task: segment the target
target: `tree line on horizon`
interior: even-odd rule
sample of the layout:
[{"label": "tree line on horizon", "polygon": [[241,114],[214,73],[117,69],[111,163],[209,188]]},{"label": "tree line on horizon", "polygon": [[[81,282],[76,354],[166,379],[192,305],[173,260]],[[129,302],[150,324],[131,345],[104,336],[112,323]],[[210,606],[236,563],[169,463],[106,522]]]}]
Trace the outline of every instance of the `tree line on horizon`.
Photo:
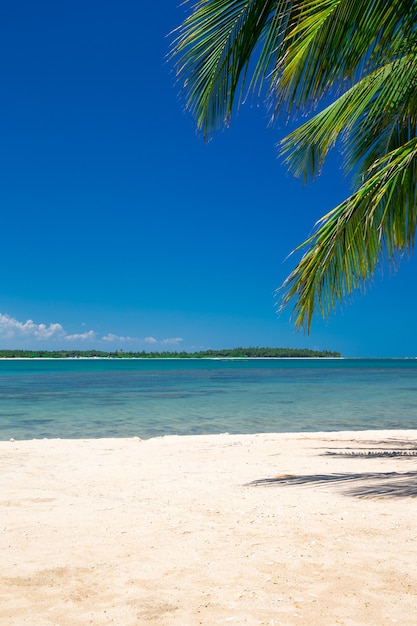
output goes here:
[{"label": "tree line on horizon", "polygon": [[158,358],[269,358],[315,358],[319,357],[330,358],[341,358],[341,353],[336,351],[287,348],[251,347],[247,348],[237,347],[237,348],[214,350],[206,350],[194,352],[178,351],[171,352],[167,351],[160,352],[130,351],[117,350],[112,352],[97,350],[28,350],[20,349],[14,350],[8,349],[0,350],[0,358],[120,358],[141,358],[145,359]]}]

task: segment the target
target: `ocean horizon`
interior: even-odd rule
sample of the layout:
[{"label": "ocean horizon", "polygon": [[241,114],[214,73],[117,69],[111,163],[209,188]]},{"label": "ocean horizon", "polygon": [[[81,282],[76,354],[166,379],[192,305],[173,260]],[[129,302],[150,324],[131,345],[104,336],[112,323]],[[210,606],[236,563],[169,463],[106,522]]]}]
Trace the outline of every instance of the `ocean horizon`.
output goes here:
[{"label": "ocean horizon", "polygon": [[232,433],[328,431],[387,429],[412,429],[417,427],[417,358],[309,358],[302,357],[280,358],[100,358],[42,358],[9,358],[0,360],[0,439],[138,437],[146,439],[154,436]]}]

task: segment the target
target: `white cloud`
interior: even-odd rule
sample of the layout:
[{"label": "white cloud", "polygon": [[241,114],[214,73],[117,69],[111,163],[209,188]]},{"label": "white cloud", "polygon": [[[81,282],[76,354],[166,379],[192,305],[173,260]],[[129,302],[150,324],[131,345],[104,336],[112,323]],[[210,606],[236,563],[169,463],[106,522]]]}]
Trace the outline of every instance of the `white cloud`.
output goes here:
[{"label": "white cloud", "polygon": [[47,339],[55,335],[61,336],[66,333],[60,323],[55,323],[48,326],[44,324],[35,325],[34,334],[37,337],[41,339]]},{"label": "white cloud", "polygon": [[117,340],[121,339],[116,335],[112,333],[109,333],[101,338],[105,341],[111,342]]},{"label": "white cloud", "polygon": [[3,338],[10,339],[22,337],[34,337],[37,339],[48,339],[52,337],[63,337],[66,333],[60,323],[49,324],[47,327],[45,324],[36,324],[30,319],[25,322],[20,322],[14,318],[6,314],[0,314],[0,337]]},{"label": "white cloud", "polygon": [[155,337],[149,336],[151,337],[146,337],[144,340],[145,342],[150,344],[169,345],[177,345],[183,341],[183,338],[166,338],[161,340],[157,340]]},{"label": "white cloud", "polygon": [[120,336],[112,333],[108,333],[107,335],[102,337],[102,340],[110,342],[117,341],[123,342],[128,341],[133,341],[136,339],[135,338],[127,336]]},{"label": "white cloud", "polygon": [[[13,348],[24,345],[30,345],[30,342],[36,341],[49,342],[52,348],[57,348],[59,343],[63,344],[67,342],[81,343],[90,342],[100,345],[100,343],[114,343],[118,342],[128,344],[133,341],[136,346],[144,343],[155,348],[158,346],[177,346],[184,340],[179,337],[173,337],[160,339],[150,336],[141,339],[136,337],[124,336],[109,332],[103,336],[98,336],[94,330],[90,330],[83,332],[69,334],[60,323],[36,323],[30,319],[24,322],[19,321],[7,314],[0,313],[0,339],[5,344],[9,344]],[[87,325],[83,322],[80,326],[84,327]]]},{"label": "white cloud", "polygon": [[24,322],[22,322],[6,314],[0,314],[0,338],[4,340],[16,341],[23,340],[29,341],[34,339],[38,341],[59,340],[65,340],[69,341],[78,340],[91,340],[95,339],[96,333],[92,330],[82,333],[68,334],[60,323],[51,323],[48,325],[41,323],[37,324],[30,319]]},{"label": "white cloud", "polygon": [[96,335],[96,333],[92,330],[91,330],[84,333],[77,333],[70,335],[65,335],[65,339],[69,341],[76,340],[81,340],[83,341],[91,339],[95,339]]},{"label": "white cloud", "polygon": [[161,341],[161,344],[167,345],[177,345],[183,341],[183,338],[166,338]]}]

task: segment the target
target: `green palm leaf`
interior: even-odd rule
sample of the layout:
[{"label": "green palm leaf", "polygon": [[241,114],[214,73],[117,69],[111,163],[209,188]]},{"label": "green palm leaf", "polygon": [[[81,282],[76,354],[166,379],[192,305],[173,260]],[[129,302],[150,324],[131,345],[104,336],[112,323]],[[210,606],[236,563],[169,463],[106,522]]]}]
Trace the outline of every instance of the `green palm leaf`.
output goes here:
[{"label": "green palm leaf", "polygon": [[406,1],[366,0],[359,1],[339,0],[305,0],[294,4],[298,7],[297,24],[286,36],[287,48],[276,69],[275,87],[278,95],[278,104],[285,103],[288,107],[304,106],[308,103],[313,106],[323,95],[333,88],[348,86],[374,69],[392,60],[394,56],[400,52],[405,36],[410,36],[415,25],[415,18],[411,20],[411,7],[415,2]]},{"label": "green palm leaf", "polygon": [[[319,174],[329,151],[336,146],[342,149],[345,171],[352,174],[353,194],[319,221],[317,231],[299,248],[309,248],[284,285],[283,307],[295,299],[295,323],[309,330],[314,311],[326,315],[356,289],[362,289],[384,258],[393,265],[405,251],[413,247],[417,221],[416,172],[417,102],[417,0],[251,0],[200,0],[178,31],[172,54],[186,98],[186,106],[194,115],[205,136],[230,120],[234,104],[244,101],[246,89],[261,92],[270,108],[272,117],[298,109],[311,117],[281,142],[281,151],[290,169],[305,180]],[[320,103],[333,101],[317,114]]]},{"label": "green palm leaf", "polygon": [[179,33],[174,43],[173,54],[178,78],[183,82],[183,88],[186,95],[186,108],[192,112],[197,121],[197,127],[203,130],[205,136],[222,123],[228,123],[240,81],[243,77],[240,92],[241,98],[246,74],[254,50],[260,39],[264,41],[264,47],[254,72],[253,87],[258,80],[262,80],[267,72],[272,52],[277,43],[283,19],[281,9],[286,2],[280,2],[276,0],[203,0],[198,2],[193,12],[179,29]]},{"label": "green palm leaf", "polygon": [[415,116],[417,99],[415,85],[417,85],[417,64],[413,55],[406,55],[400,59],[387,64],[361,79],[355,85],[322,111],[290,134],[281,142],[282,154],[287,154],[286,162],[296,176],[303,176],[305,180],[318,174],[329,150],[335,146],[338,139],[342,137],[345,147],[346,167],[348,171],[356,168],[360,179],[373,162],[395,146],[392,143],[395,129],[402,126],[408,129],[415,128]]},{"label": "green palm leaf", "polygon": [[366,181],[360,189],[319,221],[316,233],[297,249],[308,246],[308,250],[283,285],[284,292],[283,307],[295,296],[297,301],[294,309],[295,323],[309,330],[314,311],[318,310],[322,316],[326,316],[340,302],[355,289],[363,288],[383,255],[394,264],[398,252],[403,252],[414,245],[417,216],[417,178],[416,173],[417,139],[415,138],[405,145],[398,148],[373,166]]}]

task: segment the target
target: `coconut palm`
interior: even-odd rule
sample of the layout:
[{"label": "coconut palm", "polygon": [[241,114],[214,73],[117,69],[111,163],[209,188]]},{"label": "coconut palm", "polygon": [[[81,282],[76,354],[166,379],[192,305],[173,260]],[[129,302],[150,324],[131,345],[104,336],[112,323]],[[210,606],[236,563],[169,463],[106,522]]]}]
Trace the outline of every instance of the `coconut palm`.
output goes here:
[{"label": "coconut palm", "polygon": [[335,146],[341,149],[345,170],[352,176],[353,194],[318,221],[313,235],[297,249],[304,249],[304,254],[283,285],[282,306],[293,300],[295,325],[309,330],[314,311],[324,316],[356,289],[362,289],[380,264],[385,261],[395,266],[399,258],[413,248],[417,220],[416,173],[417,131],[417,0],[199,0],[177,32],[173,48],[173,57],[186,102],[205,138],[230,119],[232,112],[251,92],[265,100],[273,119],[283,113],[289,120],[295,112],[307,115],[307,121],[282,140],[280,149],[290,170],[306,180],[319,174],[328,153]]}]

